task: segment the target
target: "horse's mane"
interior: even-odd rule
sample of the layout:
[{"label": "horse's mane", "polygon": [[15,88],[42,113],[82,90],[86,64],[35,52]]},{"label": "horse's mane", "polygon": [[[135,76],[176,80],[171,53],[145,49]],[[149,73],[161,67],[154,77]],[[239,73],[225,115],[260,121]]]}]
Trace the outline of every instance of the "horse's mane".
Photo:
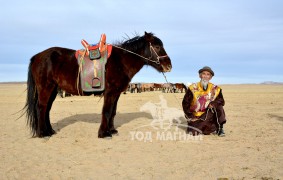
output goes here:
[{"label": "horse's mane", "polygon": [[[114,44],[122,48],[126,49],[130,51],[135,52],[144,46],[144,45],[146,41],[145,42],[145,37],[143,36],[141,36],[137,34],[135,34],[135,37],[131,38],[127,35],[127,38],[123,38],[125,39],[119,42],[117,42]],[[153,36],[155,35],[152,33],[148,33]]]}]

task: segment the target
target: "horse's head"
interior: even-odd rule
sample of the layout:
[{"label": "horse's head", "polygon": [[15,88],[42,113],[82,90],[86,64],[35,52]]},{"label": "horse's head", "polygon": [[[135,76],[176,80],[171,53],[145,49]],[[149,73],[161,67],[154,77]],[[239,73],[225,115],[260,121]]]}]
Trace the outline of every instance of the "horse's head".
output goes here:
[{"label": "horse's head", "polygon": [[154,67],[154,68],[160,72],[170,72],[172,68],[172,66],[171,61],[164,48],[163,45],[162,41],[157,37],[150,33],[145,32],[144,38],[146,42],[146,47],[144,52],[144,56],[148,58],[148,64],[149,64]]}]

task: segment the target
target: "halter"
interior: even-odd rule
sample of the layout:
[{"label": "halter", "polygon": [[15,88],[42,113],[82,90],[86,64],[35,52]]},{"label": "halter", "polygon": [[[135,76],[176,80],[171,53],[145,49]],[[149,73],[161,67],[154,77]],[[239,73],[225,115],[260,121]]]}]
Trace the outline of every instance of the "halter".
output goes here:
[{"label": "halter", "polygon": [[[150,44],[150,48],[151,56],[149,57],[145,57],[133,52],[126,49],[122,48],[118,46],[113,45],[111,45],[115,47],[123,50],[138,56],[148,61],[155,62],[153,63],[160,64],[160,58],[164,58],[169,56],[168,55],[160,56],[156,53],[158,52],[156,52],[151,44],[152,43],[148,43]],[[157,60],[154,60],[152,59],[153,57],[152,52],[154,52],[155,56],[156,54]]]},{"label": "halter", "polygon": [[157,58],[157,61],[155,61],[151,60],[157,64],[161,64],[160,63],[159,59],[162,58],[168,57],[168,55],[160,56],[156,53],[158,52],[156,52],[151,44],[152,43],[148,43],[150,44],[150,48],[151,56],[148,58],[152,58],[152,51],[153,51]]}]

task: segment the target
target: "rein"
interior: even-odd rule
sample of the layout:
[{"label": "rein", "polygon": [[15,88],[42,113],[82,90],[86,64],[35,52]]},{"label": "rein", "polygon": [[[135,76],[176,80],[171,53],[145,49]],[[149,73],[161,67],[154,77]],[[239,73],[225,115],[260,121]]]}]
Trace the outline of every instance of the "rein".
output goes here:
[{"label": "rein", "polygon": [[[181,110],[182,108],[182,106],[176,96],[175,93],[171,93],[174,95],[175,99],[178,104],[180,108]],[[167,84],[171,85],[172,89],[173,87],[174,86],[170,84],[172,83],[169,83],[163,71],[162,73]]]},{"label": "rein", "polygon": [[[168,55],[160,56],[156,53],[158,52],[156,52],[150,42],[150,48],[151,56],[148,58],[140,55],[134,52],[128,50],[124,48],[122,48],[118,46],[112,45],[113,46],[117,48],[125,51],[138,56],[148,61],[155,62],[153,63],[160,64],[160,60],[159,59],[161,58],[168,57]],[[154,52],[157,57],[157,61],[151,59],[152,57],[152,51]]]}]

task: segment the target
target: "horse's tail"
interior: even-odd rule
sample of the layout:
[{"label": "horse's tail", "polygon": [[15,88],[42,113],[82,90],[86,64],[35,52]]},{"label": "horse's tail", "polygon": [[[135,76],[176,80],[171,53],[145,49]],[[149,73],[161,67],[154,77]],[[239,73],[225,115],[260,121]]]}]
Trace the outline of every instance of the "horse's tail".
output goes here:
[{"label": "horse's tail", "polygon": [[37,127],[38,123],[38,115],[37,117],[38,111],[37,105],[38,101],[38,93],[36,89],[35,83],[31,68],[33,62],[35,58],[36,57],[32,57],[30,62],[28,70],[27,89],[27,94],[26,103],[24,109],[26,110],[27,124],[30,128],[33,136],[37,135],[36,134]]}]

